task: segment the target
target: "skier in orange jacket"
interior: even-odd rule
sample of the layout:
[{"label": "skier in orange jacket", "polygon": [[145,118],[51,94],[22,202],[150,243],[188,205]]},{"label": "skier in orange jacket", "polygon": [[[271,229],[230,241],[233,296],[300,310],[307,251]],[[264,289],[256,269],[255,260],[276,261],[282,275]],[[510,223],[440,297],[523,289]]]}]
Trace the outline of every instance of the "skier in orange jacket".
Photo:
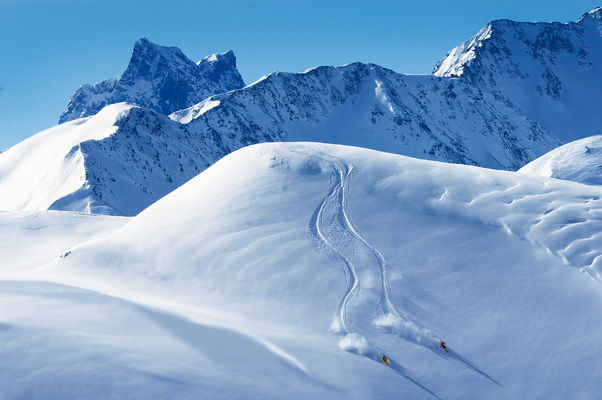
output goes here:
[{"label": "skier in orange jacket", "polygon": [[385,365],[389,365],[389,361],[386,355],[383,355],[381,359],[382,361]]}]

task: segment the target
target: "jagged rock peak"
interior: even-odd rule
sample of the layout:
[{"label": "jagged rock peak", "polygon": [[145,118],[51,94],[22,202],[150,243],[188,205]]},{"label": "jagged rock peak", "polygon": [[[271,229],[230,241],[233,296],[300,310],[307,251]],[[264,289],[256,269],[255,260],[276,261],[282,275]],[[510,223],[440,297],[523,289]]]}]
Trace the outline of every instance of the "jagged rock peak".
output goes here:
[{"label": "jagged rock peak", "polygon": [[135,43],[130,61],[126,70],[120,79],[135,79],[140,78],[153,79],[157,74],[166,73],[166,68],[182,68],[189,69],[192,74],[196,65],[182,53],[180,49],[176,47],[172,47],[160,46],[151,42],[147,38],[142,38]]},{"label": "jagged rock peak", "polygon": [[60,118],[59,123],[95,114],[106,105],[121,102],[133,103],[166,115],[178,110],[189,107],[212,95],[243,87],[245,84],[236,67],[236,59],[232,51],[208,56],[196,63],[186,57],[179,48],[158,45],[143,37],[135,43],[129,63],[121,77],[109,79],[94,85],[82,85],[75,93],[66,109]]},{"label": "jagged rock peak", "polygon": [[[213,54],[205,57],[196,63],[197,67],[207,76],[213,77],[211,78],[218,81],[221,77],[229,75],[236,79],[239,75],[236,67],[237,65],[236,58],[233,51],[231,50],[223,53]],[[233,82],[232,84],[233,88],[238,88],[244,86],[244,82],[242,82],[242,78],[240,78],[240,82]]]}]

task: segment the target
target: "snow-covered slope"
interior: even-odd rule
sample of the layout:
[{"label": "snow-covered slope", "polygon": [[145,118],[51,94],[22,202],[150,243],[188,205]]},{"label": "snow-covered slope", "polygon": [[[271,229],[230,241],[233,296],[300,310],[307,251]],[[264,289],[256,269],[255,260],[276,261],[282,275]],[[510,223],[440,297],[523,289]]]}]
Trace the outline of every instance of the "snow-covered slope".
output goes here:
[{"label": "snow-covered slope", "polygon": [[209,149],[202,149],[203,137],[191,134],[186,128],[164,116],[150,110],[124,103],[118,103],[106,107],[96,115],[68,122],[42,132],[0,154],[0,210],[43,210],[50,209],[122,215],[133,215],[190,179],[208,166],[217,158]]},{"label": "snow-covered slope", "polygon": [[41,212],[0,212],[0,255],[0,269],[2,273],[12,273],[21,272],[41,267],[85,241],[108,235],[124,225],[129,219],[122,217],[99,215],[92,215],[61,211],[43,211]]},{"label": "snow-covered slope", "polygon": [[135,43],[130,61],[125,71],[120,77],[111,79],[93,85],[83,85],[75,93],[60,118],[59,123],[95,114],[107,105],[120,102],[128,102],[142,106],[163,114],[167,114],[192,105],[211,95],[242,87],[244,83],[236,67],[236,59],[232,51],[208,56],[196,63],[187,58],[177,47],[166,47],[157,45],[144,38]]},{"label": "snow-covered slope", "polygon": [[523,173],[543,176],[589,184],[598,185],[602,185],[602,136],[593,136],[568,143],[555,149],[533,161],[521,168],[519,172]]},{"label": "snow-covered slope", "polygon": [[117,130],[115,122],[130,111],[131,105],[120,104],[105,108],[95,116],[61,125],[41,132],[0,154],[0,171],[1,183],[0,210],[41,210],[54,208],[55,201],[71,195],[70,201],[63,201],[61,209],[94,212],[102,211],[88,205],[87,195],[73,196],[78,190],[87,188],[86,181],[87,172],[84,163],[84,155],[79,144],[94,140],[100,140],[109,136]]},{"label": "snow-covered slope", "polygon": [[462,81],[473,85],[484,91],[492,93],[510,106],[521,110],[525,115],[541,124],[544,128],[564,142],[601,133],[602,115],[602,7],[598,7],[582,16],[577,22],[561,23],[529,23],[506,20],[492,21],[474,37],[451,51],[437,66],[433,73],[442,77],[458,77]]},{"label": "snow-covered slope", "polygon": [[[172,398],[370,398],[453,399],[481,397],[491,399],[528,398],[594,398],[602,389],[598,374],[602,328],[600,277],[602,253],[601,188],[529,175],[414,159],[357,148],[315,144],[261,144],[231,154],[150,207],[110,237],[73,248],[68,255],[33,273],[15,278],[5,274],[0,285],[2,353],[0,383],[9,397]],[[382,353],[390,357],[389,367],[377,362]],[[449,354],[437,347],[440,339],[447,341]]]}]

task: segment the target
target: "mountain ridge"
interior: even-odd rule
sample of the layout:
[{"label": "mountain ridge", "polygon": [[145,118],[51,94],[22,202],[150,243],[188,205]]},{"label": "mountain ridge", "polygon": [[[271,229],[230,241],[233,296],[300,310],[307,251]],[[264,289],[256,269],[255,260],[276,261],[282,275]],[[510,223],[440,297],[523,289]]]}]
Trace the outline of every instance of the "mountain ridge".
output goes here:
[{"label": "mountain ridge", "polygon": [[[51,204],[56,208],[134,215],[230,152],[251,144],[276,141],[317,141],[357,146],[433,160],[515,170],[567,141],[569,137],[584,135],[599,128],[596,122],[602,114],[594,112],[599,103],[596,97],[602,84],[599,79],[591,85],[580,73],[578,82],[572,76],[558,85],[560,95],[555,97],[554,86],[544,89],[540,85],[549,78],[540,68],[570,66],[595,74],[602,66],[602,42],[598,33],[600,9],[594,9],[579,21],[565,24],[496,22],[482,29],[479,34],[450,52],[445,71],[442,62],[434,75],[404,75],[374,64],[352,63],[340,67],[320,66],[298,73],[274,72],[249,85],[209,96],[189,107],[165,115],[141,105],[129,109],[117,125],[115,120],[105,120],[102,130],[113,130],[109,136],[82,144],[82,184],[74,188],[72,195],[57,191]],[[110,80],[98,84],[112,87],[133,77],[150,80],[166,71],[160,61],[168,58],[176,72],[203,69],[208,77],[220,75],[220,59],[230,66],[236,61],[232,52],[208,56],[195,65],[178,48],[157,46],[143,39],[138,44],[122,81]],[[31,187],[22,193],[14,188],[28,185],[0,178],[0,188],[11,194],[0,205],[12,209],[32,209],[33,205],[26,197],[36,191]],[[14,167],[24,171],[27,167],[10,165],[10,152],[0,154],[0,170],[7,171]],[[72,154],[69,146],[55,155],[59,160],[49,161],[57,166]],[[531,44],[542,43],[538,54],[526,48],[527,33]],[[586,55],[580,57],[579,47],[572,43],[590,43]],[[583,92],[575,101],[574,90],[567,82],[578,83]],[[458,76],[446,76],[454,65],[466,72]],[[47,175],[59,187],[66,178]],[[568,36],[567,46],[549,39]],[[558,133],[562,123],[572,125],[572,130]],[[148,98],[157,99],[162,92],[152,89]],[[84,130],[97,125],[78,122]],[[491,65],[501,56],[499,71]],[[525,95],[530,90],[529,104],[523,104]],[[544,119],[537,113],[547,109]]]},{"label": "mountain ridge", "polygon": [[602,117],[599,107],[602,96],[602,82],[599,78],[602,74],[602,8],[598,7],[586,13],[577,22],[558,23],[534,22],[517,22],[509,20],[495,20],[490,22],[473,37],[452,50],[438,62],[432,73],[437,76],[457,78],[491,93],[520,110],[525,115],[541,124],[545,129],[565,143],[576,139],[601,133]]}]

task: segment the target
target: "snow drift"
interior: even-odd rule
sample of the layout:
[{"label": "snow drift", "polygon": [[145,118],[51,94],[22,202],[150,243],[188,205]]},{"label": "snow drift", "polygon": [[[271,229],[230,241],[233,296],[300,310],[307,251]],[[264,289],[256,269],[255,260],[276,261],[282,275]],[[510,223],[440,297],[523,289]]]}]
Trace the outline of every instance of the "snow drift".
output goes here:
[{"label": "snow drift", "polygon": [[602,185],[602,136],[593,136],[568,143],[549,152],[521,168],[519,172],[578,182],[586,184]]}]

